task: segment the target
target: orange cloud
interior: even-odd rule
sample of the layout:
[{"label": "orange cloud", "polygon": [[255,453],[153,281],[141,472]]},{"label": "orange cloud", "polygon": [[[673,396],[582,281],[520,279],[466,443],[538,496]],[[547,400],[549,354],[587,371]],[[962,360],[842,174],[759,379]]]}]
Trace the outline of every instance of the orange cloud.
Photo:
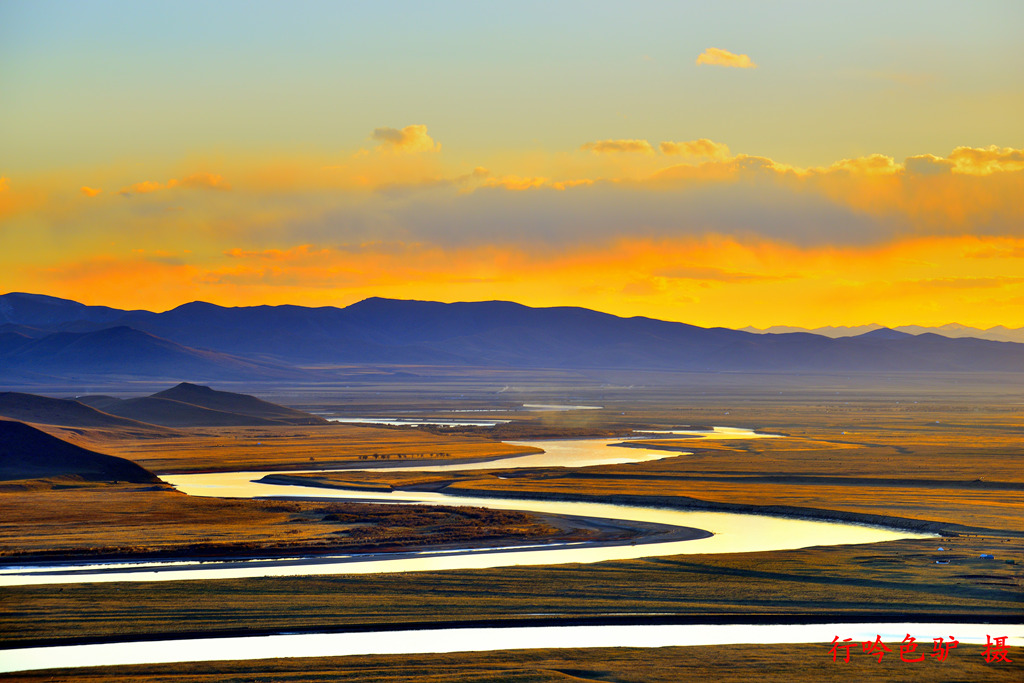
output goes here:
[{"label": "orange cloud", "polygon": [[931,154],[911,156],[904,160],[903,169],[907,174],[924,175],[932,175],[950,173],[954,166],[954,162]]},{"label": "orange cloud", "polygon": [[168,183],[168,187],[172,187],[179,186],[189,188],[200,188],[222,190],[230,190],[231,188],[221,175],[203,172],[199,172],[185,177],[180,180],[171,179]]},{"label": "orange cloud", "polygon": [[756,68],[757,64],[753,63],[747,54],[735,54],[723,49],[709,47],[703,53],[699,55],[696,61],[696,65],[710,65],[740,68]]},{"label": "orange cloud", "polygon": [[145,308],[149,310],[164,310],[202,297],[203,293],[196,280],[199,270],[194,266],[163,258],[148,258],[138,253],[128,257],[101,255],[29,271],[21,275],[34,281],[34,291],[46,291],[58,296],[82,302],[100,304],[130,302],[132,308]]},{"label": "orange cloud", "polygon": [[82,186],[80,189],[81,194],[89,198],[94,197],[102,193],[102,189],[93,188],[86,186]]},{"label": "orange cloud", "polygon": [[122,189],[118,192],[123,196],[131,196],[134,194],[148,194],[165,188],[166,186],[154,181],[143,181]]},{"label": "orange cloud", "polygon": [[[179,187],[191,189],[206,189],[229,190],[230,186],[221,175],[203,172],[199,172],[185,177],[179,180],[172,178],[164,184],[153,181],[143,181],[121,189],[118,194],[129,197],[135,194],[147,194],[163,190]],[[81,190],[89,196],[96,196],[86,193],[86,187]],[[99,193],[99,190],[93,192]]]},{"label": "orange cloud", "polygon": [[386,127],[376,128],[370,137],[375,140],[380,141],[379,150],[413,153],[440,151],[441,145],[433,140],[427,133],[427,125],[418,124],[407,126],[401,129]]},{"label": "orange cloud", "polygon": [[669,269],[656,272],[656,276],[672,279],[724,282],[736,282],[767,281],[785,279],[793,276],[759,274],[733,271],[724,268],[704,266],[695,266],[691,265],[673,267]]},{"label": "orange cloud", "polygon": [[610,139],[586,143],[579,149],[592,151],[597,154],[614,153],[634,153],[653,154],[654,151],[651,145],[647,140],[637,139]]},{"label": "orange cloud", "polygon": [[873,154],[869,156],[850,159],[843,159],[834,163],[826,169],[813,169],[819,172],[842,171],[865,174],[891,174],[900,171],[902,167],[891,157],[880,154]]},{"label": "orange cloud", "polygon": [[[550,182],[550,179],[545,177],[527,177],[510,175],[497,178],[487,178],[483,183],[483,187],[497,187],[515,191],[520,191],[527,190],[544,186]],[[562,190],[567,186],[563,185]]]},{"label": "orange cloud", "polygon": [[956,147],[947,159],[954,164],[953,170],[957,172],[984,175],[999,172],[1010,172],[1024,170],[1024,149],[1002,148],[993,145],[986,148]]},{"label": "orange cloud", "polygon": [[304,244],[287,249],[246,250],[238,248],[234,248],[224,252],[224,254],[233,258],[244,259],[256,258],[269,261],[288,261],[303,260],[313,257],[326,257],[331,255],[331,250],[324,248],[318,249],[308,244]]},{"label": "orange cloud", "polygon": [[665,141],[660,143],[659,148],[664,155],[678,155],[686,157],[697,158],[723,159],[728,158],[730,153],[727,145],[714,142],[705,138],[686,142],[677,142]]},{"label": "orange cloud", "polygon": [[[731,153],[725,145],[702,139],[661,143],[666,154],[578,154],[487,159],[492,173],[465,161],[459,169],[445,168],[441,155],[362,153],[326,169],[323,158],[265,162],[264,167],[240,162],[224,171],[246,192],[184,192],[194,188],[228,189],[223,177],[205,172],[125,187],[124,192],[167,192],[182,213],[140,209],[127,203],[69,201],[69,178],[0,181],[0,210],[21,205],[14,229],[0,231],[0,277],[9,287],[75,298],[93,291],[92,301],[130,307],[158,305],[134,298],[133,288],[148,273],[168,289],[164,295],[138,284],[154,300],[174,305],[192,297],[223,303],[344,303],[372,295],[442,299],[505,298],[541,305],[572,303],[615,312],[670,317],[711,324],[829,324],[841,310],[847,322],[920,322],[945,306],[963,324],[999,323],[1000,310],[987,301],[1013,302],[1024,294],[1019,255],[1024,252],[1024,176],[1019,149],[958,147],[946,155],[916,155],[900,163],[883,154],[841,160],[822,168],[798,169],[765,157]],[[165,254],[170,234],[176,249],[190,248],[202,256]],[[914,320],[894,320],[897,310],[921,312]],[[119,248],[131,258],[101,257]],[[771,300],[773,308],[761,310],[751,302]],[[63,188],[49,196],[34,187]],[[42,272],[61,258],[66,265]],[[172,272],[186,279],[174,285]],[[39,204],[24,204],[38,194]]]},{"label": "orange cloud", "polygon": [[874,154],[864,157],[841,160],[826,168],[809,169],[813,173],[826,173],[832,171],[848,171],[853,173],[890,175],[902,172],[914,175],[939,175],[953,173],[958,174],[983,176],[1001,173],[1012,173],[1024,170],[1024,149],[1002,148],[995,146],[984,148],[974,148],[962,146],[954,149],[948,156],[944,157],[933,154],[923,154],[907,157],[902,164],[898,163],[891,157],[880,154]]},{"label": "orange cloud", "polygon": [[551,187],[557,190],[563,191],[570,188],[593,185],[596,181],[589,179],[575,179],[573,180],[559,181],[551,183]]},{"label": "orange cloud", "polygon": [[1024,241],[1020,241],[1003,238],[1001,239],[989,239],[985,243],[966,251],[965,256],[970,258],[1013,259],[1024,259]]},{"label": "orange cloud", "polygon": [[1024,246],[1024,239],[1014,241],[961,237],[909,238],[873,246],[849,247],[823,246],[801,248],[783,242],[715,236],[656,239],[632,237],[593,242],[555,251],[493,246],[455,247],[403,242],[356,243],[333,247],[304,244],[269,248],[239,247],[200,261],[188,254],[132,253],[117,257],[108,255],[20,272],[21,289],[127,308],[168,308],[196,298],[224,305],[278,304],[343,305],[371,296],[452,300],[510,299],[534,306],[579,305],[628,316],[643,315],[708,326],[857,324],[875,322],[888,325],[960,323],[983,327],[1011,321],[1007,307],[1024,300],[1024,280],[1016,263],[973,260],[968,254],[991,247],[1014,250]]},{"label": "orange cloud", "polygon": [[679,164],[664,168],[651,175],[647,182],[665,187],[678,186],[678,181],[711,182],[736,181],[744,177],[751,178],[758,176],[765,178],[777,179],[797,171],[793,167],[776,162],[769,158],[740,154],[730,158],[710,161],[698,164]]}]

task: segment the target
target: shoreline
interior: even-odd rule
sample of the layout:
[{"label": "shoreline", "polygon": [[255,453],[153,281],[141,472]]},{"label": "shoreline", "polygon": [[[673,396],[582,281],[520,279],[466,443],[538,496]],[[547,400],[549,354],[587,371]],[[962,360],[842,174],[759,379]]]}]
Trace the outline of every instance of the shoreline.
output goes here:
[{"label": "shoreline", "polygon": [[1024,532],[975,527],[925,520],[918,520],[894,516],[779,505],[756,505],[707,501],[692,498],[673,496],[652,496],[633,494],[590,495],[543,491],[528,492],[496,491],[463,487],[455,484],[443,487],[445,491],[458,495],[488,498],[507,498],[596,503],[692,511],[724,512],[816,521],[829,521],[855,524],[904,531],[934,533],[944,537],[955,537],[966,534],[995,534],[1024,537]]},{"label": "shoreline", "polygon": [[[70,570],[77,566],[97,564],[110,564],[109,571],[118,571],[118,565],[155,562],[176,562],[202,564],[207,562],[244,564],[251,561],[264,561],[281,567],[296,564],[332,564],[370,560],[396,559],[405,555],[427,552],[437,553],[481,550],[495,553],[540,550],[568,545],[576,547],[608,547],[694,540],[714,536],[711,532],[701,529],[636,521],[544,513],[537,516],[562,530],[563,534],[527,538],[503,537],[461,541],[457,543],[434,544],[382,545],[363,544],[346,547],[299,546],[258,554],[243,548],[233,553],[230,548],[212,548],[208,555],[201,552],[186,554],[172,550],[132,555],[116,554],[84,554],[48,556],[0,556],[4,568],[28,568]],[[266,497],[258,500],[275,500],[337,503],[337,499],[310,497]],[[597,532],[598,538],[580,536],[581,532]],[[103,568],[82,575],[107,573]],[[348,561],[337,556],[352,556]],[[178,569],[192,569],[188,564]],[[172,566],[163,571],[175,571]]]},{"label": "shoreline", "polygon": [[[212,547],[210,552],[183,553],[173,550],[131,555],[109,553],[41,554],[0,557],[0,563],[7,567],[69,567],[86,563],[192,562],[301,561],[307,563],[314,558],[341,555],[384,555],[397,556],[408,553],[463,550],[512,549],[577,544],[581,547],[613,547],[618,545],[694,540],[714,535],[704,530],[635,521],[553,514],[538,514],[542,519],[566,531],[565,535],[550,535],[533,538],[485,538],[445,544],[372,545],[366,544],[344,547],[302,546],[271,548],[259,553],[240,548],[234,552],[228,547]],[[691,511],[724,512],[816,521],[828,521],[923,533],[952,538],[967,535],[993,535],[1024,537],[1024,532],[976,527],[890,516],[822,509],[726,503],[670,496],[649,496],[633,494],[593,495],[538,491],[530,493],[464,488],[450,482],[439,482],[427,489],[465,496],[594,503]],[[265,496],[253,500],[337,503],[337,498],[314,496]],[[321,488],[369,492],[373,489],[339,486],[323,486],[311,483],[301,485],[311,489]],[[582,538],[573,535],[581,532],[598,532],[601,538]],[[377,499],[348,499],[347,502],[383,504]]]},{"label": "shoreline", "polygon": [[[324,461],[317,461],[318,468],[310,470],[308,461],[285,465],[262,467],[252,472],[268,472],[284,474],[301,472],[306,473],[316,472],[351,471],[404,468],[414,466],[467,465],[541,454],[543,449],[535,448],[521,453],[505,454],[472,458],[411,458],[400,460],[347,460],[324,466]],[[241,471],[237,469],[203,468],[192,468],[188,469],[172,469],[152,470],[159,477],[166,475],[216,474],[226,474]]]}]

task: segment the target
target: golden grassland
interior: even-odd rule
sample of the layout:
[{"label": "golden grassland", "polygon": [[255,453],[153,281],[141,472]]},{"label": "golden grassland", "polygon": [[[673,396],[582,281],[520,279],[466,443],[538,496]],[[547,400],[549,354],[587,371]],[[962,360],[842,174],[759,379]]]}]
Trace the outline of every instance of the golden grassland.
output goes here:
[{"label": "golden grassland", "polygon": [[[1021,554],[1023,545],[1010,539],[972,538],[929,539],[754,553],[665,557],[582,565],[565,565],[401,574],[239,579],[146,583],[106,583],[8,587],[0,617],[5,646],[71,638],[166,637],[326,629],[385,624],[458,625],[465,622],[498,620],[528,624],[544,613],[546,619],[572,623],[577,619],[619,615],[670,615],[695,621],[718,618],[742,623],[766,619],[814,622],[819,619],[889,621],[953,619],[962,622],[1015,618],[1024,610],[1021,566],[979,559],[979,549],[998,555]],[[951,559],[948,565],[935,565],[935,558]],[[935,551],[940,542],[947,551]]]},{"label": "golden grassland", "polygon": [[[131,441],[93,433],[78,435],[83,445],[131,459],[158,471],[262,469],[283,471],[340,464],[376,454],[448,453],[450,457],[484,458],[506,452],[486,439],[505,430],[517,437],[621,434],[635,427],[659,428],[719,424],[755,427],[789,435],[784,439],[714,442],[682,439],[655,444],[696,451],[654,462],[564,471],[555,468],[504,473],[503,481],[486,471],[436,474],[377,471],[309,476],[346,485],[444,487],[479,494],[503,492],[603,499],[668,500],[671,504],[830,511],[932,522],[959,534],[955,537],[745,554],[681,556],[594,564],[390,575],[276,578],[134,584],[91,584],[6,588],[0,612],[0,633],[6,646],[76,637],[98,638],[228,632],[243,625],[256,631],[295,630],[396,623],[456,624],[469,620],[523,620],[540,612],[566,619],[628,613],[745,619],[799,615],[847,619],[887,614],[899,619],[955,617],[960,622],[1024,617],[1024,517],[1019,486],[1024,482],[1024,408],[1013,391],[1003,395],[957,385],[926,400],[902,388],[834,399],[817,390],[776,396],[774,390],[694,395],[694,390],[541,397],[535,401],[606,404],[603,414],[537,415],[535,431],[525,419],[511,427],[436,431],[346,426],[199,430],[185,437]],[[507,652],[174,666],[178,680],[290,680],[552,681],[569,680],[681,681],[706,679],[710,671],[721,680],[1020,680],[1020,669],[988,664],[964,645],[948,662],[903,663],[863,659],[834,665],[824,646],[751,647]],[[168,680],[165,666],[75,672],[67,678],[21,674],[17,680]],[[296,525],[282,522],[291,513],[260,511],[267,539]],[[46,533],[60,535],[59,517]]]},{"label": "golden grassland", "polygon": [[475,508],[458,508],[202,498],[186,496],[172,490],[128,485],[42,484],[22,491],[20,482],[0,485],[4,514],[0,526],[0,561],[8,562],[45,559],[104,558],[262,556],[360,552],[472,542],[481,543],[563,538],[577,540],[588,535],[578,528],[569,532],[531,514]]},{"label": "golden grassland", "polygon": [[[944,662],[929,656],[922,662],[902,662],[896,649],[879,663],[874,656],[854,651],[849,662],[832,662],[831,645],[797,645],[526,650],[473,653],[280,659],[251,662],[220,662],[46,671],[12,675],[7,680],[27,683],[96,682],[178,683],[184,680],[206,683],[229,681],[259,681],[263,683],[380,682],[419,681],[423,683],[566,683],[584,681],[615,681],[635,683],[671,683],[708,680],[709,676],[722,683],[746,683],[752,680],[780,683],[803,680],[835,683],[897,681],[908,683],[931,683],[935,681],[1002,682],[1020,680],[1024,672],[1022,661],[986,663],[983,646],[960,644]],[[928,651],[930,640],[917,649],[917,656]]]},{"label": "golden grassland", "polygon": [[572,498],[642,503],[656,498],[660,504],[774,507],[791,514],[803,511],[838,511],[852,514],[940,523],[950,529],[978,528],[1024,533],[1024,433],[1018,433],[1017,425],[968,424],[955,429],[919,428],[862,428],[837,434],[817,426],[789,430],[786,438],[718,441],[691,439],[631,440],[628,445],[664,449],[669,457],[651,462],[572,469],[555,468],[505,471],[501,480],[492,475],[501,470],[434,474],[381,471],[291,475],[294,479],[354,487],[367,484],[387,488],[434,485],[465,494],[563,495]]},{"label": "golden grassland", "polygon": [[257,470],[286,470],[354,466],[370,466],[409,460],[419,464],[426,460],[481,459],[533,452],[537,449],[504,444],[482,436],[436,435],[410,428],[388,429],[340,424],[327,425],[205,428],[180,429],[181,435],[167,438],[125,439],[110,431],[76,429],[72,432],[40,426],[63,438],[88,448],[129,459],[157,473]]}]

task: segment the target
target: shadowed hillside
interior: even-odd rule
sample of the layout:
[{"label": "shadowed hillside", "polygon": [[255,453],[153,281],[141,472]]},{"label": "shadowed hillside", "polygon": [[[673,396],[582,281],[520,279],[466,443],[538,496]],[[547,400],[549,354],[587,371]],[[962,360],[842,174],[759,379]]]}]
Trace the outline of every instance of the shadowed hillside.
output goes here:
[{"label": "shadowed hillside", "polygon": [[248,395],[214,390],[209,387],[186,383],[182,383],[176,386],[149,396],[129,399],[120,399],[108,396],[86,396],[76,399],[82,403],[93,406],[110,414],[157,425],[172,427],[201,426],[250,426],[327,424],[326,420],[311,414],[274,404]]},{"label": "shadowed hillside", "polygon": [[248,395],[214,390],[208,387],[185,383],[150,396],[127,399],[101,395],[89,395],[67,400],[17,392],[0,392],[0,418],[71,428],[112,428],[137,433],[157,430],[154,426],[171,427],[302,425],[327,424],[326,420],[314,415],[271,403]]},{"label": "shadowed hillside", "polygon": [[174,387],[154,394],[149,398],[175,401],[212,410],[264,419],[272,422],[290,424],[316,424],[327,423],[324,419],[308,413],[278,405],[249,395],[215,390],[209,387],[183,382]]},{"label": "shadowed hillside", "polygon": [[0,392],[0,418],[32,423],[68,427],[117,428],[135,431],[146,431],[151,429],[150,425],[104,412],[93,407],[71,399],[60,399],[18,392]]},{"label": "shadowed hillside", "polygon": [[61,440],[24,423],[5,420],[0,420],[0,481],[32,479],[72,477],[80,480],[160,484],[161,480],[147,470],[128,460],[91,451]]},{"label": "shadowed hillside", "polygon": [[262,426],[281,423],[262,418],[211,409],[178,401],[151,396],[122,400],[115,399],[105,404],[105,411],[121,417],[151,424],[170,427],[248,426]]}]

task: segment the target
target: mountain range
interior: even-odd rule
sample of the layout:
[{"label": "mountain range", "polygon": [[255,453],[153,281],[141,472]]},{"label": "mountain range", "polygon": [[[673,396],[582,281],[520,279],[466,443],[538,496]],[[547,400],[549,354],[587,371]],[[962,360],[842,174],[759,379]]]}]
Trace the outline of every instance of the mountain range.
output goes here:
[{"label": "mountain range", "polygon": [[[339,366],[422,365],[523,368],[675,370],[708,372],[937,371],[985,371],[1016,372],[1024,370],[1024,344],[877,328],[854,336],[829,336],[807,332],[764,333],[697,326],[642,317],[625,318],[576,307],[533,308],[505,301],[446,303],[371,298],[346,307],[261,306],[228,308],[196,301],[162,313],[95,306],[41,295],[13,293],[0,296],[0,383],[39,383],[97,379],[163,379],[313,382],[328,378]],[[129,417],[146,407],[138,403],[119,409]]]},{"label": "mountain range", "polygon": [[[896,326],[890,329],[914,335],[932,333],[953,338],[971,338],[1024,343],[1024,327],[1014,329],[1001,325],[983,329],[966,326],[955,323],[951,323],[936,327],[927,327],[915,325]],[[789,333],[800,332],[816,334],[833,338],[861,335],[885,327],[877,324],[856,326],[830,326],[815,328],[807,328],[788,326],[772,326],[767,328],[745,327],[741,330],[761,334],[768,333]]]}]

